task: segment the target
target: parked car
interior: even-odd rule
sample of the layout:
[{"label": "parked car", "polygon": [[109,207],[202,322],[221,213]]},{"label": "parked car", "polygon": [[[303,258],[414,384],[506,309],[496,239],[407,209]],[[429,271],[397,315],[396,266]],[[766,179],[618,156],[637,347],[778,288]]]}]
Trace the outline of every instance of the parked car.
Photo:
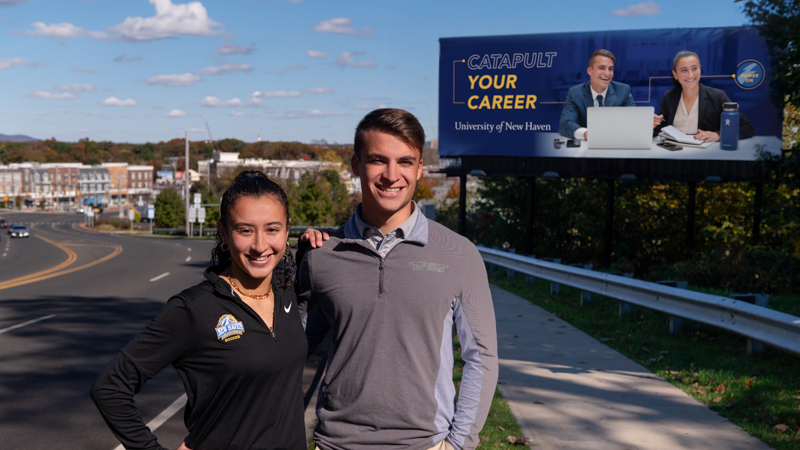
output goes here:
[{"label": "parked car", "polygon": [[74,208],[76,213],[80,214],[84,214],[85,210],[84,207],[80,206],[78,206]]},{"label": "parked car", "polygon": [[13,225],[9,228],[9,232],[12,238],[17,237],[22,237],[29,238],[30,235],[29,230],[26,226],[22,225]]},{"label": "parked car", "polygon": [[0,228],[7,228],[8,226],[8,224],[6,220],[2,219],[0,219]]}]

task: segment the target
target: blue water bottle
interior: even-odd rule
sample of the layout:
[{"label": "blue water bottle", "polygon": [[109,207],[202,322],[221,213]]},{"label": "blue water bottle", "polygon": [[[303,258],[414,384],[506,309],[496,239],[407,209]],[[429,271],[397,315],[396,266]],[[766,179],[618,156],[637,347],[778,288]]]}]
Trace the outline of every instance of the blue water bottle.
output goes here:
[{"label": "blue water bottle", "polygon": [[720,146],[721,150],[734,151],[738,149],[739,127],[739,119],[738,104],[734,102],[723,103],[723,110],[721,114]]}]

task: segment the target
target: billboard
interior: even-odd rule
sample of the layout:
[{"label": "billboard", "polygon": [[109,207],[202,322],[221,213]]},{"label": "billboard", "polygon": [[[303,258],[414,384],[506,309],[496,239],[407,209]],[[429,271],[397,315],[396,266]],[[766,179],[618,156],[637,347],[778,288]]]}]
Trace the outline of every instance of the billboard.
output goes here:
[{"label": "billboard", "polygon": [[[593,158],[754,161],[761,150],[780,155],[782,126],[777,109],[770,101],[770,61],[763,38],[753,27],[635,30],[454,38],[440,38],[439,117],[439,154],[443,157],[492,156],[548,158]],[[571,138],[559,134],[559,123],[569,88],[590,81],[587,72],[588,60],[594,51],[602,48],[610,50],[616,57],[613,80],[629,85],[636,106],[651,106],[657,114],[664,94],[672,88],[671,69],[674,56],[680,50],[690,50],[698,54],[701,64],[703,85],[723,90],[755,127],[755,137],[741,140],[737,151],[721,150],[718,142],[702,149],[687,147],[682,151],[670,151],[656,146],[658,139],[654,138],[652,148],[645,150],[588,149],[586,141],[574,140],[571,148],[566,145]]]}]

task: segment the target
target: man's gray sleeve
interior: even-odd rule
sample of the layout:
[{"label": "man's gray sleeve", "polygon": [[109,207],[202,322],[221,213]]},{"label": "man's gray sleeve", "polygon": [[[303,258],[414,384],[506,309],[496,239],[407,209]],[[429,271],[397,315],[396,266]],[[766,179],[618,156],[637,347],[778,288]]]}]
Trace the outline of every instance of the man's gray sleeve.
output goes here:
[{"label": "man's gray sleeve", "polygon": [[468,450],[475,449],[480,442],[478,435],[484,424],[489,412],[496,387],[498,375],[497,342],[495,316],[484,263],[476,249],[472,246],[467,257],[467,269],[464,274],[461,297],[455,300],[454,318],[462,350],[462,357],[465,362],[458,400],[451,429],[447,439],[457,448]]},{"label": "man's gray sleeve", "polygon": [[297,298],[300,316],[305,330],[308,343],[308,355],[313,354],[318,346],[324,339],[330,328],[330,324],[325,317],[320,307],[314,299],[309,263],[311,252],[307,252],[304,257],[297,272],[298,279],[297,294]]}]

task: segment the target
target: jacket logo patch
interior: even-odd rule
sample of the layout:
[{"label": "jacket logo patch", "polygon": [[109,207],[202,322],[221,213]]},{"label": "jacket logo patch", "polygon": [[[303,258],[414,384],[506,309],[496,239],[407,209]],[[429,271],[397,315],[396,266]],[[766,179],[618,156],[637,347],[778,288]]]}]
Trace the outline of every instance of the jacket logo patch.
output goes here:
[{"label": "jacket logo patch", "polygon": [[218,339],[227,342],[239,338],[244,332],[244,328],[242,322],[236,320],[234,316],[230,314],[227,314],[220,317],[218,321],[217,326],[215,329]]},{"label": "jacket logo patch", "polygon": [[445,273],[445,272],[449,265],[427,262],[410,262],[409,265],[415,270],[422,270],[441,273]]}]

